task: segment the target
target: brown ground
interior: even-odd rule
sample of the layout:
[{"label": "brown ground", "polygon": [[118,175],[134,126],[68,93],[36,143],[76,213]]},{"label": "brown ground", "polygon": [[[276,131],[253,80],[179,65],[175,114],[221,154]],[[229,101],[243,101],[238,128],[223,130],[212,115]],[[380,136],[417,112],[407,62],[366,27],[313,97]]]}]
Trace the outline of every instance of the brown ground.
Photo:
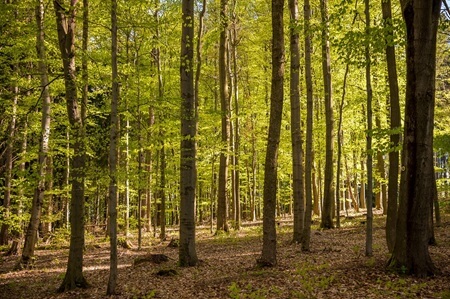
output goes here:
[{"label": "brown ground", "polygon": [[[369,258],[365,257],[365,226],[361,223],[365,218],[343,221],[342,228],[324,231],[312,230],[311,253],[302,253],[299,245],[290,244],[292,229],[287,222],[281,222],[278,231],[278,265],[273,268],[259,268],[255,267],[262,245],[260,227],[248,227],[238,232],[232,232],[228,235],[212,236],[207,229],[198,230],[197,253],[202,262],[195,268],[181,268],[177,266],[178,249],[167,247],[168,241],[138,250],[134,249],[119,249],[119,270],[118,289],[120,294],[112,298],[318,298],[450,298],[450,215],[443,217],[443,226],[435,229],[438,245],[430,248],[431,255],[433,260],[442,273],[434,278],[420,279],[403,276],[387,272],[384,267],[389,256],[385,245],[383,224],[385,220],[382,216],[377,216],[374,227],[374,256]],[[68,249],[37,249],[36,269],[25,271],[11,272],[18,257],[2,257],[0,263],[0,298],[10,299],[23,298],[106,298],[106,285],[108,280],[109,258],[108,243],[99,239],[88,239],[85,255],[85,276],[90,285],[89,289],[79,289],[61,294],[55,293],[64,275]],[[147,262],[133,266],[133,260],[149,253],[161,253],[170,257],[169,261],[158,264]],[[161,270],[173,269],[178,273],[173,276],[159,276],[155,273]],[[92,244],[100,244],[99,249]]]}]

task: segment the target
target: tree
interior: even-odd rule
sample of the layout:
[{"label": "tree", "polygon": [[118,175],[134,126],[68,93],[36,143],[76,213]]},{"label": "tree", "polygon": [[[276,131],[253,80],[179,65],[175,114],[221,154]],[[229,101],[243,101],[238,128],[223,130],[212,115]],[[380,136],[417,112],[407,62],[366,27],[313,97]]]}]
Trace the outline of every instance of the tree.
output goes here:
[{"label": "tree", "polygon": [[85,154],[84,127],[80,111],[77,94],[75,54],[76,22],[76,8],[78,0],[71,0],[68,8],[63,7],[64,2],[53,0],[55,12],[59,46],[64,72],[65,94],[68,115],[73,142],[71,146],[73,150],[73,155],[71,162],[72,175],[70,179],[72,188],[71,191],[70,219],[71,231],[69,256],[66,273],[63,281],[58,291],[63,291],[73,289],[77,287],[87,287],[87,282],[83,275],[84,222],[84,200]]},{"label": "tree", "polygon": [[304,34],[305,42],[304,40],[305,48],[305,77],[307,102],[306,137],[305,173],[305,202],[306,200],[304,227],[302,234],[302,251],[309,251],[310,246],[312,213],[313,197],[312,190],[313,150],[313,144],[312,140],[313,134],[313,87],[312,76],[311,55],[312,51],[311,40],[311,28],[310,24],[311,14],[311,9],[309,0],[304,0]]},{"label": "tree", "polygon": [[228,0],[220,0],[220,31],[219,54],[219,82],[221,111],[221,124],[222,148],[220,156],[218,191],[217,230],[229,231],[227,220],[228,214],[227,186],[228,178],[229,151],[231,126],[230,121],[230,106],[228,64],[228,58],[229,52],[228,43],[228,33],[229,29],[228,20]]},{"label": "tree", "polygon": [[388,189],[387,214],[386,223],[386,233],[387,245],[390,252],[392,252],[395,241],[395,237],[398,200],[398,187],[399,159],[400,133],[401,120],[400,115],[399,93],[395,50],[394,44],[387,42],[393,35],[391,4],[391,0],[382,0],[383,25],[387,31],[385,50],[388,74],[390,107],[390,127],[391,131],[390,140],[392,148],[389,153],[389,166]]},{"label": "tree", "polygon": [[371,82],[371,70],[370,47],[369,43],[370,35],[370,9],[369,0],[365,0],[366,39],[367,37],[365,48],[366,68],[366,81],[367,103],[367,129],[366,138],[367,170],[367,185],[366,204],[367,208],[366,225],[366,248],[365,252],[366,256],[372,256],[372,238],[373,216],[372,205],[373,183],[373,174],[372,167],[373,169],[372,140],[372,100],[373,94]]},{"label": "tree", "polygon": [[272,82],[270,98],[270,116],[264,172],[264,183],[263,196],[264,200],[263,213],[263,242],[262,255],[258,262],[259,265],[266,266],[274,266],[277,264],[276,253],[276,237],[275,216],[277,189],[277,182],[278,152],[280,140],[280,135],[284,92],[283,88],[284,72],[284,29],[283,20],[284,0],[272,0]]},{"label": "tree", "polygon": [[116,293],[117,273],[117,205],[118,197],[117,174],[119,127],[119,117],[118,113],[119,97],[118,65],[117,58],[118,53],[117,22],[117,0],[111,0],[111,23],[112,27],[111,34],[111,52],[112,80],[111,114],[110,135],[109,162],[109,174],[110,178],[109,187],[109,201],[108,205],[109,219],[110,254],[110,273],[107,288],[107,295],[112,295]]},{"label": "tree", "polygon": [[180,235],[179,262],[181,266],[195,266],[198,261],[195,245],[195,203],[197,176],[196,157],[196,136],[197,120],[195,116],[194,68],[193,69],[194,43],[194,0],[182,0],[182,26],[181,49],[180,81],[181,93],[181,142],[180,149],[181,153],[180,158]]},{"label": "tree", "polygon": [[331,71],[331,63],[329,43],[329,31],[328,0],[320,0],[320,7],[322,22],[322,67],[324,84],[324,88],[326,128],[326,147],[325,172],[324,197],[323,201],[321,227],[326,229],[333,228],[332,211],[333,199],[334,195],[333,188],[333,127],[334,123],[333,116],[332,90]]},{"label": "tree", "polygon": [[299,42],[298,21],[299,17],[297,0],[289,0],[290,20],[291,20],[290,31],[290,50],[291,54],[290,69],[291,73],[290,78],[290,90],[291,112],[291,131],[292,153],[293,181],[294,220],[293,241],[294,242],[300,243],[304,224],[304,201],[303,166],[302,134],[301,127],[300,104],[300,59]]},{"label": "tree", "polygon": [[437,271],[432,261],[428,249],[429,235],[429,224],[431,217],[434,192],[429,192],[434,189],[433,142],[435,91],[436,51],[436,40],[441,4],[441,0],[401,0],[402,13],[406,24],[406,51],[407,73],[405,116],[399,206],[394,249],[388,266],[419,277],[433,276]]},{"label": "tree", "polygon": [[42,209],[44,201],[45,181],[46,174],[50,135],[51,109],[51,98],[49,88],[47,61],[45,42],[44,19],[44,4],[42,0],[38,0],[36,7],[36,22],[37,26],[36,47],[39,60],[38,64],[40,75],[40,81],[42,92],[42,107],[41,130],[39,145],[40,146],[39,153],[38,181],[34,193],[30,218],[27,230],[21,258],[18,267],[26,267],[33,263],[34,250],[37,239],[37,232],[40,221]]}]

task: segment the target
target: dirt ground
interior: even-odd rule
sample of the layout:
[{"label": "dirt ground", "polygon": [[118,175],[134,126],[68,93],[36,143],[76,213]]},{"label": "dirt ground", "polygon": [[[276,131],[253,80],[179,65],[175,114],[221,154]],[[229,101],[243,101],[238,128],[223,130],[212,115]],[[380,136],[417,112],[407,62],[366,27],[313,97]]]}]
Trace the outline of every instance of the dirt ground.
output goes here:
[{"label": "dirt ground", "polygon": [[[190,268],[177,267],[178,249],[167,246],[170,240],[158,243],[146,235],[144,239],[145,246],[140,250],[119,248],[119,265],[118,288],[119,294],[111,298],[250,298],[450,298],[450,215],[444,215],[442,226],[435,229],[438,246],[430,247],[431,257],[442,273],[429,279],[419,279],[387,272],[384,267],[389,257],[384,240],[384,216],[377,216],[374,223],[373,257],[365,257],[365,228],[363,216],[343,221],[341,228],[323,231],[312,229],[311,252],[303,253],[298,244],[291,244],[292,227],[288,221],[281,221],[278,228],[278,266],[271,268],[256,268],[256,260],[260,255],[262,243],[262,228],[258,226],[245,227],[240,231],[213,237],[207,228],[197,230],[197,252],[200,262],[198,266]],[[107,240],[98,238],[88,238],[86,247],[84,265],[84,274],[91,287],[63,293],[55,293],[64,276],[68,253],[68,249],[53,249],[38,247],[36,265],[34,270],[13,271],[18,256],[0,258],[0,299],[77,298],[109,298],[105,295],[109,272],[109,250]],[[145,262],[134,265],[135,260],[151,253],[168,255],[169,260],[161,263]],[[165,270],[166,276],[156,275],[161,270]],[[171,231],[171,237],[177,237],[177,231]],[[132,239],[133,245],[138,243]],[[152,240],[152,246],[147,245]]]}]

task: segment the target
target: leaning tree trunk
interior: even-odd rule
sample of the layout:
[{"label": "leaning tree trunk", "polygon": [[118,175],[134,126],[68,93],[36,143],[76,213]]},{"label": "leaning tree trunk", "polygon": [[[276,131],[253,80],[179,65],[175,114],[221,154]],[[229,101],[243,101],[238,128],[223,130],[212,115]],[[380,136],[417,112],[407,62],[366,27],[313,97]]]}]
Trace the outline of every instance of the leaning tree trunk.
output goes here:
[{"label": "leaning tree trunk", "polygon": [[179,262],[180,266],[195,266],[198,261],[195,245],[195,203],[197,176],[196,155],[196,143],[195,138],[197,134],[197,120],[195,116],[196,107],[195,107],[193,63],[194,35],[194,0],[182,0],[182,27],[181,50],[180,81],[182,103],[181,104],[181,144],[180,148],[181,152],[180,161],[180,235]]},{"label": "leaning tree trunk", "polygon": [[58,291],[63,291],[73,289],[77,287],[87,287],[87,283],[83,275],[84,222],[84,201],[85,153],[84,128],[81,117],[77,93],[75,54],[75,32],[77,5],[78,0],[71,0],[67,14],[65,9],[60,1],[54,0],[53,2],[55,11],[59,45],[64,71],[65,93],[68,115],[73,143],[71,144],[73,151],[73,156],[71,162],[71,188],[70,223],[71,231],[69,255],[67,270],[64,279]]},{"label": "leaning tree trunk", "polygon": [[322,211],[321,227],[326,229],[333,228],[332,209],[334,195],[333,188],[333,127],[334,123],[333,116],[332,90],[331,73],[331,62],[329,44],[329,34],[328,30],[329,22],[327,0],[320,0],[322,23],[323,28],[322,31],[322,67],[323,73],[325,102],[326,126],[326,143],[325,170],[324,174],[325,178],[324,191],[324,197]]},{"label": "leaning tree trunk", "polygon": [[301,121],[300,92],[300,62],[299,39],[299,33],[297,28],[299,19],[298,4],[298,0],[289,0],[290,20],[290,50],[291,54],[290,67],[291,74],[290,79],[290,91],[291,113],[291,131],[292,153],[293,179],[294,222],[293,233],[293,242],[297,243],[301,243],[301,236],[304,226],[304,216],[305,212],[303,170],[303,159]]},{"label": "leaning tree trunk", "polygon": [[404,134],[402,157],[403,162],[400,187],[400,198],[394,249],[389,264],[391,268],[402,270],[420,277],[430,276],[437,272],[429,254],[430,226],[432,206],[434,182],[433,137],[435,97],[436,38],[441,4],[441,0],[402,0],[401,4],[407,31],[406,59],[407,63],[407,77]]},{"label": "leaning tree trunk", "polygon": [[272,0],[272,79],[269,128],[265,164],[264,183],[263,196],[264,200],[263,213],[263,242],[262,255],[257,264],[264,266],[274,266],[277,264],[276,253],[276,236],[275,217],[277,186],[277,170],[278,152],[280,137],[282,115],[284,91],[283,85],[284,75],[284,39],[283,14],[284,0]]}]

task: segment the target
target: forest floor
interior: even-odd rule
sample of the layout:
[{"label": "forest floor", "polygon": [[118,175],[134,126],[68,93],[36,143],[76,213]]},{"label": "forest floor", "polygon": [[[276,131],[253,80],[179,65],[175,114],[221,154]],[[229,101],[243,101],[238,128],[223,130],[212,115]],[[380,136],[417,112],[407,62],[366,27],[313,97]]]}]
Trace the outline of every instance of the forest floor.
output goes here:
[{"label": "forest floor", "polygon": [[[386,271],[385,266],[389,256],[386,246],[384,228],[385,217],[377,215],[374,222],[373,257],[365,257],[365,218],[342,219],[341,229],[319,230],[314,225],[311,238],[311,252],[303,253],[299,244],[291,244],[292,227],[288,221],[280,221],[278,227],[277,266],[272,268],[256,268],[256,260],[260,255],[262,244],[262,226],[249,226],[241,230],[215,236],[210,233],[208,228],[199,228],[197,232],[197,253],[200,260],[198,267],[182,268],[177,265],[178,249],[169,247],[170,237],[164,243],[145,235],[144,242],[148,243],[141,250],[119,248],[118,295],[110,298],[177,298],[337,298],[450,298],[450,214],[445,214],[442,219],[443,224],[434,231],[439,245],[430,247],[431,257],[442,273],[431,278],[421,279],[400,275]],[[33,270],[12,271],[19,257],[0,257],[0,299],[75,298],[108,298],[105,294],[109,271],[109,249],[107,240],[87,234],[84,275],[91,287],[63,293],[55,293],[64,276],[68,253],[67,248],[58,249],[53,245],[40,245],[36,253],[36,266]],[[151,253],[168,255],[169,260],[158,264],[153,262],[137,263],[133,261]],[[161,270],[166,270],[167,276],[156,275]],[[177,237],[177,231],[170,231],[172,237]],[[132,243],[136,244],[136,238],[131,238]],[[155,242],[149,247],[149,241]]]}]

